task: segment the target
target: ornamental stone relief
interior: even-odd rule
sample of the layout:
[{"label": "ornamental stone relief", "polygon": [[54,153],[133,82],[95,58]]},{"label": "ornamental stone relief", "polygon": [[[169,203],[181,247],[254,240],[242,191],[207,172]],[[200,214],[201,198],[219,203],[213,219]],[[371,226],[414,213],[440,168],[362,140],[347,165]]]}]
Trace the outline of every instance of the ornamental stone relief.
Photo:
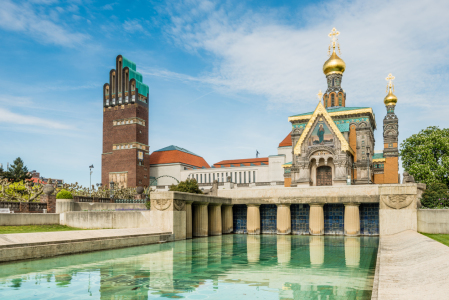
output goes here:
[{"label": "ornamental stone relief", "polygon": [[173,205],[174,203],[174,207],[176,211],[184,211],[185,209],[185,202],[180,200],[174,200]]},{"label": "ornamental stone relief", "polygon": [[413,195],[382,195],[381,198],[382,202],[387,206],[393,209],[402,209],[408,207],[413,201],[415,196]]},{"label": "ornamental stone relief", "polygon": [[153,204],[156,209],[161,211],[166,210],[171,206],[171,200],[167,199],[158,199],[156,200],[152,200]]}]

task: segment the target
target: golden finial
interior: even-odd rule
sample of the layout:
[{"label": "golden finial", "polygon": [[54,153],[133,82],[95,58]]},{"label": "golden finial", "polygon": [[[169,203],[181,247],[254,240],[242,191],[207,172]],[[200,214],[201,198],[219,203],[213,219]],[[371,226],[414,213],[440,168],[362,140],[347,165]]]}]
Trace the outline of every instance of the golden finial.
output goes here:
[{"label": "golden finial", "polygon": [[389,88],[390,90],[391,88],[394,93],[394,86],[393,81],[395,78],[390,72],[389,74],[386,78],[387,82],[388,80],[387,89],[387,93],[389,92]]},{"label": "golden finial", "polygon": [[322,93],[320,89],[319,92],[317,95],[320,103],[321,103],[323,93]]},{"label": "golden finial", "polygon": [[337,31],[335,27],[334,27],[330,33],[328,35],[331,39],[331,43],[329,46],[328,56],[329,55],[331,55],[331,45],[333,49],[334,52],[335,50],[336,45],[341,56],[340,47],[338,42],[338,38],[337,38],[340,33],[341,32]]},{"label": "golden finial", "polygon": [[384,99],[385,106],[386,105],[396,105],[397,101],[397,97],[393,94],[394,92],[394,87],[393,80],[396,78],[390,73],[386,78],[387,82],[388,80],[387,89],[387,95]]}]

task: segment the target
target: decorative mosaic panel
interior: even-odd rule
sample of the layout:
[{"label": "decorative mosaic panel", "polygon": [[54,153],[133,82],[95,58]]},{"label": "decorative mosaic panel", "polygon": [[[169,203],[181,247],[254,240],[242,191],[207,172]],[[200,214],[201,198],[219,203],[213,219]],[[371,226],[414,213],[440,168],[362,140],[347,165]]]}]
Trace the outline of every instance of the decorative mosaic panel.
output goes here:
[{"label": "decorative mosaic panel", "polygon": [[261,233],[268,234],[276,234],[277,232],[277,205],[273,204],[261,204],[259,210],[260,208],[261,229]]},{"label": "decorative mosaic panel", "polygon": [[379,203],[368,203],[366,204],[361,204],[359,208],[360,218],[360,231],[361,235],[379,235]]},{"label": "decorative mosaic panel", "polygon": [[309,234],[309,214],[310,208],[308,204],[293,204],[290,206],[291,212],[291,226],[292,234],[296,234],[300,235]]},{"label": "decorative mosaic panel", "polygon": [[236,204],[238,205],[233,205],[233,225],[234,233],[247,233],[247,205]]},{"label": "decorative mosaic panel", "polygon": [[324,234],[340,235],[344,235],[344,204],[324,204]]}]

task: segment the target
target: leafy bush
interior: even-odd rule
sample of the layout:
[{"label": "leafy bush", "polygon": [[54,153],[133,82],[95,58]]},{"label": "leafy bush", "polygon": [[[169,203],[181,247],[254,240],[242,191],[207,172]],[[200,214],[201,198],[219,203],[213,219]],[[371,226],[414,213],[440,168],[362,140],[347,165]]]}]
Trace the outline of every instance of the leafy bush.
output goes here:
[{"label": "leafy bush", "polygon": [[170,189],[168,190],[172,191],[185,192],[190,193],[201,194],[203,193],[199,188],[197,181],[194,179],[188,179],[185,181],[181,181],[183,182],[178,183],[178,185],[171,185]]},{"label": "leafy bush", "polygon": [[421,199],[421,203],[424,207],[431,208],[449,208],[449,191],[447,187],[444,183],[432,183],[427,185],[427,189],[424,192]]},{"label": "leafy bush", "polygon": [[56,198],[57,199],[73,199],[72,193],[66,190],[61,190],[61,191],[57,193]]}]

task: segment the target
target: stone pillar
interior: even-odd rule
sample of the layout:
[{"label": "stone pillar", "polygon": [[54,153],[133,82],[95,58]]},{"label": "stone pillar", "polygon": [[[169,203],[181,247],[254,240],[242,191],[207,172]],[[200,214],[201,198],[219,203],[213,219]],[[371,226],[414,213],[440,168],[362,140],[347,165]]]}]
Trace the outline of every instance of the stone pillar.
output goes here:
[{"label": "stone pillar", "polygon": [[289,235],[284,235],[277,237],[277,253],[278,263],[282,264],[286,264],[290,262],[291,256],[291,236]]},{"label": "stone pillar", "polygon": [[56,195],[51,195],[53,194],[47,195],[49,194],[42,194],[40,198],[40,202],[46,202],[47,204],[47,213],[56,213]]},{"label": "stone pillar", "polygon": [[346,266],[351,267],[359,267],[360,259],[360,238],[358,237],[345,237],[345,258]]},{"label": "stone pillar", "polygon": [[291,219],[290,204],[278,204],[277,207],[277,234],[290,234],[291,232]]},{"label": "stone pillar", "polygon": [[210,203],[208,209],[209,216],[208,217],[208,230],[209,236],[213,236],[222,235],[222,219],[221,204],[214,204]]},{"label": "stone pillar", "polygon": [[324,233],[324,212],[323,207],[324,203],[311,203],[310,205],[309,222],[309,231],[311,235],[323,235]]},{"label": "stone pillar", "polygon": [[194,201],[185,201],[186,209],[186,239],[191,239],[192,237],[193,226],[192,221],[192,202]]},{"label": "stone pillar", "polygon": [[344,220],[344,231],[345,235],[352,236],[356,236],[360,234],[360,226],[359,203],[346,203],[345,205]]},{"label": "stone pillar", "polygon": [[260,235],[248,235],[247,238],[247,259],[249,263],[258,263],[260,258]]},{"label": "stone pillar", "polygon": [[208,204],[206,203],[200,203],[192,205],[194,209],[193,220],[193,237],[207,237],[208,235]]},{"label": "stone pillar", "polygon": [[233,231],[233,216],[232,205],[222,205],[222,211],[221,209],[222,217],[222,233],[225,234],[232,233]]},{"label": "stone pillar", "polygon": [[318,266],[323,264],[324,260],[324,236],[311,236],[310,239],[309,249],[310,251],[310,261],[312,266]]},{"label": "stone pillar", "polygon": [[260,215],[259,204],[247,204],[247,233],[250,234],[256,235],[260,234]]}]

